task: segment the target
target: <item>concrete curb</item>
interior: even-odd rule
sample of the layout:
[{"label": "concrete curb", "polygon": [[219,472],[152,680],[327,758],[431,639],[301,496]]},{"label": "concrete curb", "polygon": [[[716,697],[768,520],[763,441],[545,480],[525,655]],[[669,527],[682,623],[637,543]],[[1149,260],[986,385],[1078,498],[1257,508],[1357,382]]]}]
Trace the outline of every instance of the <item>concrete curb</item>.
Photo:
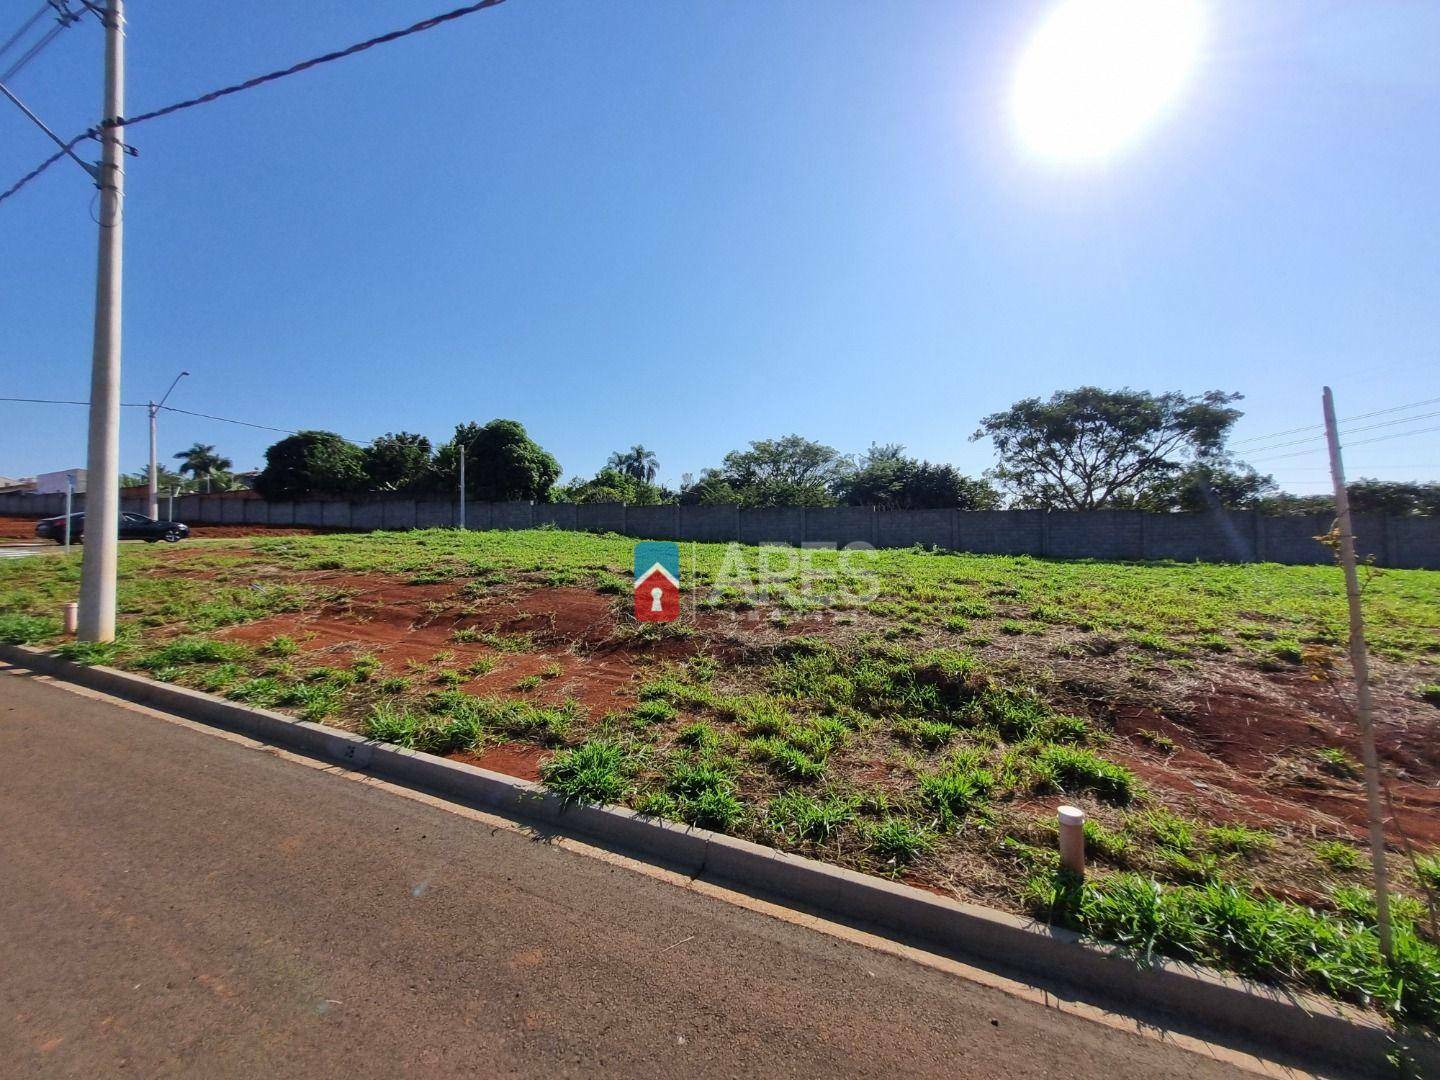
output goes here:
[{"label": "concrete curb", "polygon": [[1386,1071],[1386,1055],[1402,1047],[1426,1074],[1440,1076],[1440,1042],[1423,1033],[1397,1032],[1376,1018],[1309,995],[1289,992],[1165,959],[1142,966],[1116,949],[1084,943],[1077,934],[716,833],[643,816],[621,807],[568,804],[534,783],[423,753],[365,740],[357,735],[106,667],[79,665],[35,648],[0,644],[0,660],[129,700],[545,826],[590,838],[650,861],[895,936],[930,949],[970,957],[1045,980],[1057,980],[1101,994],[1105,1007],[1133,1006],[1173,1018],[1178,1029],[1203,1028],[1285,1052],[1329,1074],[1338,1066],[1365,1075]]}]

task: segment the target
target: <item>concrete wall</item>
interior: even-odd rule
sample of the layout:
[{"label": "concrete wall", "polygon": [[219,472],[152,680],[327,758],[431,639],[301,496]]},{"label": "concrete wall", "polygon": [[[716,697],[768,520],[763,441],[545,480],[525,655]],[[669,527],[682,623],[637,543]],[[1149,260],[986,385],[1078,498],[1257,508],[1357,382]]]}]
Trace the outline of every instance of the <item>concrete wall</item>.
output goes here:
[{"label": "concrete wall", "polygon": [[[856,542],[900,549],[917,543],[952,550],[1073,559],[1150,560],[1323,564],[1332,561],[1330,551],[1314,539],[1331,528],[1330,515],[1266,517],[1251,511],[1151,515],[1134,511],[1048,512],[1025,510],[969,512],[947,510],[881,511],[865,507],[739,509],[733,506],[629,507],[618,504],[534,504],[522,502],[466,504],[466,525],[472,529],[523,529],[541,525],[646,538],[723,542],[845,545]],[[350,500],[311,500],[294,503],[188,494],[175,500],[175,518],[194,524],[268,525],[391,530],[451,526],[458,521],[458,506],[450,501],[386,495]],[[1357,514],[1354,525],[1359,553],[1383,567],[1440,569],[1440,518],[1396,518]],[[64,495],[2,494],[0,513],[42,517],[64,513]],[[144,499],[122,499],[123,510],[144,513]],[[167,513],[168,500],[161,498],[161,514]],[[76,509],[83,509],[83,496],[76,499]]]}]

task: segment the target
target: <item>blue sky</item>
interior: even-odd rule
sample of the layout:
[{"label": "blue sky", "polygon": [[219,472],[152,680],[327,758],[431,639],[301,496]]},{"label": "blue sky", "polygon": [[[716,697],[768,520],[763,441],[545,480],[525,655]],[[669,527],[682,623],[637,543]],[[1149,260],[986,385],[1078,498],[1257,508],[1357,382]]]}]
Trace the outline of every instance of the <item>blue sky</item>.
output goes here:
[{"label": "blue sky", "polygon": [[[594,472],[610,451],[643,441],[671,482],[753,439],[796,431],[851,452],[880,440],[976,473],[993,463],[988,444],[967,441],[979,417],[1019,398],[1081,384],[1245,393],[1237,440],[1318,421],[1320,385],[1334,385],[1342,417],[1440,395],[1440,4],[1207,0],[1208,42],[1197,73],[1174,108],[1129,149],[1096,166],[1054,166],[1023,152],[1008,108],[1013,69],[1049,3],[564,3],[512,0],[449,26],[133,131],[126,224],[125,400],[146,400],[188,367],[173,404],[286,428],[322,427],[359,439],[402,428],[444,439],[457,421],[516,417],[574,474]],[[0,394],[83,399],[88,388],[95,240],[88,178],[64,162],[0,208]],[[399,26],[445,8],[444,0],[255,0],[245,5],[154,0],[130,5],[128,113],[133,114]],[[13,89],[66,135],[95,121],[100,94],[101,29],[92,20],[70,29],[14,80]],[[84,409],[0,403],[0,474],[17,475],[84,463]],[[277,435],[172,414],[162,421],[162,454],[203,440],[250,468]],[[1354,448],[1351,475],[1440,478],[1440,434]],[[49,154],[45,137],[0,101],[0,187]],[[1261,463],[1296,491],[1320,490],[1324,459],[1320,454]],[[145,460],[143,412],[126,410],[121,461],[128,471]],[[29,15],[37,0],[0,0],[0,38]]]}]

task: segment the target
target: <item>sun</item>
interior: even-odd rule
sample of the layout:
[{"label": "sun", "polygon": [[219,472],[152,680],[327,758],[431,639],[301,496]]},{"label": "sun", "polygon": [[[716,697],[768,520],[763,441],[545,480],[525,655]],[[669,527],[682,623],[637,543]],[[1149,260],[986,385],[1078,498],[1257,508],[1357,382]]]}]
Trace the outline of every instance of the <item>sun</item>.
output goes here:
[{"label": "sun", "polygon": [[1015,78],[1013,105],[1019,138],[1028,151],[1049,159],[1084,162],[1107,158],[1139,136],[1177,97],[1196,68],[1205,29],[1199,0],[1060,0],[1027,44]]}]

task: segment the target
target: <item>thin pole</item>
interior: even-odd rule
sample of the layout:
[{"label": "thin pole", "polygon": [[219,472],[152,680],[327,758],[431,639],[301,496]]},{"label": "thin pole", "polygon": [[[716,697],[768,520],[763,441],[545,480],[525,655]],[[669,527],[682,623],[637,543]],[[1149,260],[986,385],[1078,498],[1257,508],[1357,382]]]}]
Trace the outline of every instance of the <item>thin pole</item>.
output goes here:
[{"label": "thin pole", "polygon": [[64,548],[67,556],[70,552],[72,539],[71,534],[72,526],[73,500],[75,484],[75,477],[73,472],[67,472],[67,483],[65,509]]},{"label": "thin pole", "polygon": [[1372,723],[1368,662],[1351,516],[1338,436],[1336,416],[1331,388],[1323,389],[1323,407],[1337,515],[1340,557],[1344,573],[1349,613],[1349,651],[1356,684],[1357,710],[1362,739],[1370,846],[1377,907],[1377,919],[1381,951],[1388,965],[1393,959],[1388,882],[1381,811],[1379,766]]},{"label": "thin pole", "polygon": [[148,406],[149,420],[149,470],[147,500],[147,516],[153,519],[158,519],[158,474],[157,451],[157,416],[158,410],[155,402],[151,401]]},{"label": "thin pole", "polygon": [[174,503],[176,494],[176,490],[173,485],[169,494],[167,521],[173,522],[175,520],[174,515]]},{"label": "thin pole", "polygon": [[[78,639],[103,643],[115,638],[119,508],[119,445],[124,177],[123,127],[118,124],[101,129],[102,159],[97,183],[100,191],[98,256],[87,461],[86,532],[90,535],[83,556]],[[105,0],[106,53],[103,123],[124,116],[124,0]]]},{"label": "thin pole", "polygon": [[465,447],[462,442],[459,446],[459,528],[462,530],[466,529],[466,502],[465,479]]}]

